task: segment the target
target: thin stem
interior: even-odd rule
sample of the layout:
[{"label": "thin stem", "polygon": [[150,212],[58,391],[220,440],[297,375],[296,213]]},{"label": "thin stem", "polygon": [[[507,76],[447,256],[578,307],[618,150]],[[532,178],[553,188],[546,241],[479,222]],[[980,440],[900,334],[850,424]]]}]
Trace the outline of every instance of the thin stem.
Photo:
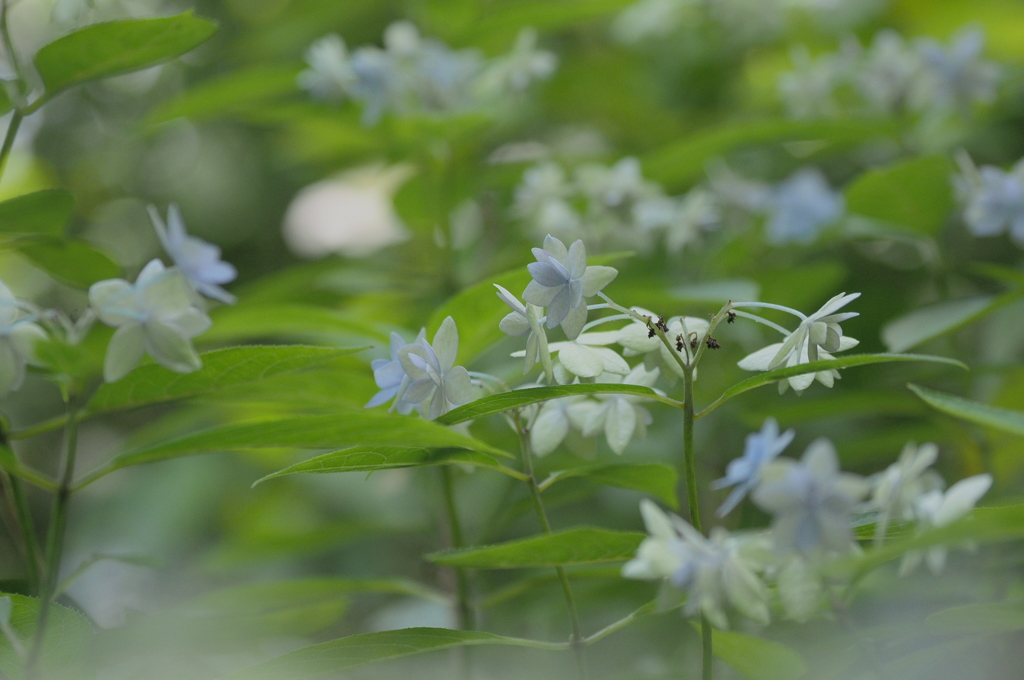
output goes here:
[{"label": "thin stem", "polygon": [[[584,638],[578,612],[569,580],[563,567],[559,566],[555,568],[566,602],[570,617],[572,635],[571,644],[576,660],[578,676],[581,680],[587,680],[588,676],[586,665],[584,649]],[[524,473],[528,476],[528,484],[536,514],[545,534],[551,534],[552,532],[543,503],[537,479],[534,471],[528,431],[522,424],[518,412],[514,415],[516,428],[520,438],[521,452]]]},{"label": "thin stem", "polygon": [[748,319],[767,326],[779,332],[784,335],[790,335],[792,332],[778,324],[775,323],[756,315],[740,310],[734,310],[733,313],[739,317]]},{"label": "thin stem", "polygon": [[[683,382],[684,390],[683,424],[684,472],[687,488],[688,504],[691,523],[697,531],[703,533],[700,513],[696,475],[696,459],[694,441],[693,374],[693,365],[689,365],[684,368]],[[712,629],[706,617],[701,616],[702,657],[702,680],[713,680],[713,644]]]},{"label": "thin stem", "polygon": [[9,478],[10,486],[16,510],[26,554],[25,556],[28,569],[31,592],[38,595],[41,584],[41,576],[40,567],[42,554],[36,534],[33,520],[26,496],[20,479],[12,475]]},{"label": "thin stem", "polygon": [[21,111],[15,110],[12,115],[2,148],[0,148],[0,180],[2,178],[8,158],[12,150],[14,141],[23,118]]},{"label": "thin stem", "polygon": [[797,310],[785,306],[772,303],[762,302],[746,302],[730,303],[732,307],[738,308],[741,307],[756,307],[772,309],[785,312],[798,317],[802,321],[806,321],[808,317]]},{"label": "thin stem", "polygon": [[39,660],[45,635],[51,604],[57,589],[59,573],[65,538],[69,501],[71,495],[77,449],[78,427],[78,397],[72,394],[67,399],[68,422],[65,431],[65,456],[59,487],[54,497],[45,553],[46,564],[43,576],[43,584],[40,600],[40,610],[33,643],[26,667],[26,678],[35,678],[35,667]]},{"label": "thin stem", "polygon": [[[464,539],[456,505],[452,470],[450,466],[441,465],[442,484],[445,506],[446,517],[450,534],[451,547],[456,549],[464,547]],[[471,630],[475,627],[474,614],[470,599],[469,585],[465,569],[455,567],[456,589],[458,627],[463,630]]]}]

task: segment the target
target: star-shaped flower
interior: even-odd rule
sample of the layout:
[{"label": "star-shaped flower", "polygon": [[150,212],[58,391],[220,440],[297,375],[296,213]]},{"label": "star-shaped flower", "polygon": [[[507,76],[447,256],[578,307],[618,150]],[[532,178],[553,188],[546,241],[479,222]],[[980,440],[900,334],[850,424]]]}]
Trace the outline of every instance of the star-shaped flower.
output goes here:
[{"label": "star-shaped flower", "polygon": [[392,332],[390,336],[390,359],[376,359],[371,364],[374,374],[375,381],[380,390],[366,405],[366,408],[376,407],[396,398],[393,408],[404,415],[411,412],[413,405],[403,400],[402,396],[409,385],[410,380],[402,364],[400,355],[402,350],[413,345],[425,345],[425,328],[417,336],[413,343],[406,343],[398,333]]},{"label": "star-shaped flower", "polygon": [[200,294],[226,304],[233,304],[237,299],[220,286],[234,280],[238,276],[235,266],[221,260],[221,248],[187,233],[182,216],[176,204],[171,204],[168,209],[168,219],[165,225],[155,206],[149,206],[149,214],[162,245],[188,283]]},{"label": "star-shaped flower", "polygon": [[35,348],[36,343],[47,338],[45,330],[33,321],[34,317],[24,312],[18,301],[6,285],[0,282],[0,398],[10,392],[19,388],[24,380],[26,364],[36,363]]},{"label": "star-shaped flower", "polygon": [[[603,430],[610,448],[617,454],[622,454],[634,435],[646,436],[646,427],[653,421],[649,411],[640,404],[642,397],[619,394],[600,395],[597,401],[585,401],[570,406],[570,412],[581,422],[583,435],[589,437]],[[613,374],[605,374],[599,378],[599,382],[629,384],[651,387],[655,384],[660,372],[657,368],[647,371],[642,364],[634,368],[624,377]]]},{"label": "star-shaped flower", "polygon": [[526,306],[507,290],[498,284],[494,284],[498,291],[498,297],[510,307],[513,311],[506,315],[499,324],[499,328],[506,334],[517,337],[527,336],[526,347],[524,351],[525,362],[523,374],[527,374],[538,361],[544,366],[545,372],[548,376],[552,376],[552,367],[548,343],[545,331],[539,322],[539,308],[533,305]]},{"label": "star-shaped flower", "polygon": [[603,266],[587,266],[585,245],[579,239],[567,249],[561,241],[549,235],[545,239],[543,249],[537,248],[532,249],[537,261],[527,266],[533,279],[523,293],[523,300],[539,307],[547,307],[547,328],[553,328],[560,324],[567,337],[573,341],[580,333],[587,320],[587,309],[585,298],[594,296],[614,279],[618,272],[614,268]]},{"label": "star-shaped flower", "polygon": [[199,369],[202,363],[190,340],[208,329],[212,323],[205,313],[194,305],[192,290],[181,272],[176,269],[167,269],[155,258],[142,269],[134,285],[122,279],[112,279],[93,284],[89,291],[90,303],[103,323],[117,328],[108,346],[104,368],[104,379],[114,383],[136,367],[146,353],[163,366],[179,373],[188,373]]},{"label": "star-shaped flower", "polygon": [[742,456],[731,461],[727,467],[726,476],[712,483],[712,489],[723,489],[731,486],[735,487],[718,511],[718,517],[724,517],[736,507],[748,492],[760,482],[762,472],[765,466],[779,456],[792,441],[795,436],[795,431],[790,429],[780,435],[778,423],[774,418],[767,418],[759,432],[747,435],[745,448]]},{"label": "star-shaped flower", "polygon": [[[961,480],[953,485],[944,493],[938,490],[932,490],[917,499],[914,509],[914,516],[918,523],[919,532],[948,525],[966,516],[990,488],[993,480],[990,474],[981,474]],[[948,551],[948,547],[939,545],[923,551],[911,551],[905,555],[900,568],[900,575],[909,574],[924,560],[932,573],[938,575],[944,568]]]},{"label": "star-shaped flower", "polygon": [[409,404],[421,404],[421,412],[430,419],[435,419],[447,412],[453,407],[469,402],[472,398],[472,381],[465,367],[455,366],[459,341],[457,327],[452,317],[446,317],[429,345],[425,341],[406,346],[398,352],[400,362],[411,382],[400,399]]},{"label": "star-shaped flower", "polygon": [[873,478],[873,486],[868,506],[880,513],[876,523],[876,540],[880,541],[884,537],[890,520],[895,519],[908,521],[914,519],[914,509],[919,499],[924,495],[934,490],[940,490],[945,485],[938,474],[929,469],[938,458],[938,448],[935,444],[929,443],[919,446],[912,442],[905,446],[897,461]]}]

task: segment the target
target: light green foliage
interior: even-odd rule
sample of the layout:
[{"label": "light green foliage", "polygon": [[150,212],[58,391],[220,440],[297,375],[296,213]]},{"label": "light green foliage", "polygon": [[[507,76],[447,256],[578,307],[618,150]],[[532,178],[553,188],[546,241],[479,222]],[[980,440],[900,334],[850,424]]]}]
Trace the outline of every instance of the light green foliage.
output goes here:
[{"label": "light green foliage", "polygon": [[13,237],[28,235],[60,236],[71,217],[74,207],[74,201],[70,193],[56,189],[36,192],[0,202],[0,233]]},{"label": "light green foliage", "polygon": [[909,385],[910,389],[932,407],[961,419],[1006,432],[1024,436],[1024,411],[1012,410],[984,404],[959,397],[914,385]]},{"label": "light green foliage", "polygon": [[639,463],[619,464],[610,464],[586,465],[553,472],[540,484],[545,489],[562,480],[581,477],[600,484],[641,491],[657,498],[668,506],[676,508],[679,502],[676,496],[678,477],[676,470],[668,465]]},{"label": "light green foliage", "polygon": [[620,532],[588,527],[581,527],[543,536],[532,537],[499,544],[432,554],[427,556],[431,561],[441,565],[485,569],[516,569],[523,568],[594,564],[625,561],[633,555],[644,535],[633,532]]},{"label": "light green foliage", "polygon": [[737,670],[741,675],[749,680],[797,680],[805,676],[808,669],[806,663],[795,651],[780,643],[730,631],[715,630],[713,634],[716,656]]},{"label": "light green foliage", "polygon": [[947,156],[923,156],[886,167],[865,172],[846,188],[846,199],[851,212],[878,220],[893,226],[902,227],[929,234],[938,232],[955,208],[952,185],[950,179],[955,167]]}]

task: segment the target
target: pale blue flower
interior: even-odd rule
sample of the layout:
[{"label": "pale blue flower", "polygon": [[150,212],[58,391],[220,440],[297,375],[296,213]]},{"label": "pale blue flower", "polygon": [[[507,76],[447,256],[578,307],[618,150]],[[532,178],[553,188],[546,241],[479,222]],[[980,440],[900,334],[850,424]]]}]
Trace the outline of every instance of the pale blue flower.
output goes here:
[{"label": "pale blue flower", "polygon": [[513,310],[499,322],[499,328],[506,334],[517,337],[527,336],[525,352],[524,376],[539,362],[543,365],[546,373],[550,376],[552,372],[552,366],[546,333],[539,322],[539,309],[531,304],[528,308],[506,289],[498,284],[494,284],[498,291],[498,297]]},{"label": "pale blue flower", "polygon": [[35,347],[38,342],[47,340],[47,335],[44,329],[34,322],[35,316],[24,311],[23,306],[6,286],[0,281],[0,397],[20,387],[24,379],[26,364],[36,363]]},{"label": "pale blue flower", "polygon": [[716,514],[721,518],[730,513],[760,480],[764,467],[780,455],[792,441],[796,430],[790,429],[780,435],[778,422],[773,418],[767,418],[759,432],[747,435],[743,455],[733,460],[728,464],[725,477],[715,481],[711,485],[713,489],[723,489],[731,486],[735,487]]},{"label": "pale blue flower", "polygon": [[174,262],[176,267],[195,291],[209,298],[228,304],[233,304],[237,299],[220,286],[236,279],[237,273],[235,266],[221,260],[221,249],[217,246],[187,233],[178,205],[172,203],[168,209],[168,219],[165,225],[155,206],[149,206],[149,215],[163,247]]},{"label": "pale blue flower", "polygon": [[868,490],[866,482],[859,476],[840,472],[836,451],[829,440],[823,438],[810,443],[800,462],[784,459],[773,461],[762,470],[762,479],[752,494],[753,500],[760,508],[773,515],[772,528],[776,548],[784,552],[791,550],[808,553],[823,549],[827,551],[845,552],[852,548],[851,513],[859,500]]},{"label": "pale blue flower", "polygon": [[926,77],[920,81],[923,104],[936,107],[956,107],[965,108],[975,103],[988,103],[995,99],[999,70],[995,64],[981,59],[985,41],[984,33],[979,27],[958,32],[953,38],[952,43],[948,48],[934,40],[922,38],[917,45],[927,69]]},{"label": "pale blue flower", "polygon": [[1019,161],[1010,172],[993,166],[986,166],[976,169],[964,158],[965,173],[959,180],[961,193],[965,202],[964,221],[974,235],[982,237],[996,236],[1007,231],[1016,243],[1024,246],[1024,161]]},{"label": "pale blue flower", "polygon": [[344,40],[338,34],[330,34],[316,41],[306,50],[305,59],[309,67],[298,75],[299,86],[318,99],[339,100],[349,95],[357,80],[357,75],[349,58]]},{"label": "pale blue flower", "polygon": [[393,408],[404,415],[412,411],[413,405],[400,399],[411,381],[401,363],[400,354],[401,350],[411,345],[424,343],[425,329],[420,331],[413,343],[406,343],[398,333],[392,332],[390,336],[390,359],[376,359],[371,364],[374,374],[375,381],[380,390],[366,405],[366,408],[372,408],[383,404],[397,397]]},{"label": "pale blue flower", "polygon": [[560,324],[568,339],[576,339],[586,322],[587,314],[585,298],[593,296],[615,278],[617,272],[614,268],[602,266],[587,266],[585,245],[578,239],[568,250],[561,241],[549,235],[545,239],[543,248],[532,249],[537,261],[528,265],[532,280],[523,293],[523,300],[539,307],[547,307],[547,328],[553,328]]},{"label": "pale blue flower", "polygon": [[[918,521],[917,532],[922,533],[948,525],[968,515],[979,501],[991,487],[994,478],[989,474],[979,474],[959,481],[944,492],[938,489],[931,490],[916,500],[914,510],[914,518]],[[948,551],[947,545],[935,545],[922,551],[911,551],[905,554],[898,573],[903,576],[913,571],[923,559],[933,574],[938,575],[944,568]]]},{"label": "pale blue flower", "polygon": [[845,211],[845,203],[841,194],[831,189],[821,172],[815,168],[805,168],[796,172],[776,188],[770,204],[770,212],[766,224],[767,240],[776,245],[791,242],[809,243],[817,236],[821,228],[837,220]]},{"label": "pale blue flower", "polygon": [[424,416],[434,420],[455,406],[464,404],[472,400],[472,383],[468,371],[463,367],[454,365],[457,357],[459,337],[456,325],[452,317],[447,317],[442,323],[430,344],[423,341],[401,348],[398,353],[399,359],[410,382],[401,397],[402,401],[408,404],[419,405]]}]

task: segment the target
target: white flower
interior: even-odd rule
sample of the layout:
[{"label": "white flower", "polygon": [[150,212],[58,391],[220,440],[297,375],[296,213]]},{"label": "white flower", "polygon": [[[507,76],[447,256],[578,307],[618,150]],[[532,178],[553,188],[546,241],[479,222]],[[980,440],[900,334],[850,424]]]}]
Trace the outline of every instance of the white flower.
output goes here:
[{"label": "white flower", "polygon": [[[993,480],[990,474],[981,474],[961,480],[950,487],[944,494],[938,490],[932,490],[918,498],[914,507],[914,514],[920,532],[949,525],[967,515],[990,488]],[[934,546],[923,551],[911,551],[904,556],[900,569],[900,576],[913,572],[923,559],[932,573],[938,575],[944,568],[948,550],[946,546]]]},{"label": "white flower", "polygon": [[718,517],[724,517],[736,507],[747,493],[759,483],[764,467],[780,455],[795,437],[795,430],[790,429],[780,435],[778,423],[774,418],[767,418],[759,432],[747,435],[743,455],[733,460],[727,465],[726,476],[712,483],[712,489],[723,489],[731,486],[735,487],[718,511]]},{"label": "white flower", "polygon": [[[616,454],[622,454],[634,435],[646,436],[646,427],[653,421],[650,412],[640,404],[642,397],[620,394],[599,395],[598,401],[586,401],[571,405],[568,409],[582,425],[582,432],[584,436],[590,437],[603,430],[609,446]],[[598,379],[603,383],[628,384],[653,387],[656,382],[660,372],[658,368],[648,371],[642,365],[638,365],[624,377],[613,374],[605,374]]]},{"label": "white flower", "polygon": [[380,390],[364,407],[369,408],[375,407],[396,398],[393,408],[404,415],[412,411],[413,405],[403,400],[402,396],[409,385],[410,379],[402,365],[401,358],[401,350],[412,345],[425,345],[425,329],[421,329],[413,343],[406,343],[398,333],[392,332],[390,336],[390,359],[376,359],[371,364],[374,374],[375,381]]},{"label": "white flower", "polygon": [[193,305],[192,291],[183,275],[177,269],[166,269],[159,260],[154,259],[143,268],[134,285],[122,279],[105,280],[92,285],[89,291],[90,303],[101,321],[117,329],[108,345],[103,375],[107,382],[115,382],[136,367],[146,352],[162,366],[177,372],[186,373],[198,370],[202,364],[191,343],[191,339],[208,329],[212,323],[203,311]]},{"label": "white flower", "polygon": [[480,88],[485,92],[501,95],[507,92],[517,93],[526,90],[533,81],[549,79],[557,67],[558,59],[553,53],[537,48],[538,34],[534,28],[522,28],[512,49],[508,54],[498,57],[492,62],[481,76]]},{"label": "white flower", "polygon": [[[815,361],[833,359],[831,352],[844,351],[854,347],[860,342],[844,335],[839,323],[859,315],[853,312],[837,313],[840,309],[859,297],[860,293],[848,294],[842,293],[829,300],[821,309],[809,316],[804,316],[798,328],[781,343],[775,343],[749,355],[739,362],[739,367],[745,370],[766,371],[784,366],[791,367]],[[791,387],[799,394],[817,380],[829,388],[839,376],[838,370],[831,369],[791,377],[779,382],[780,393]]]},{"label": "white flower", "polygon": [[468,403],[472,398],[472,384],[468,371],[463,367],[454,365],[458,350],[458,330],[452,317],[446,317],[429,345],[424,341],[401,348],[398,353],[403,368],[411,381],[400,399],[409,404],[422,404],[421,412],[430,419],[435,419],[449,411],[451,407]]},{"label": "white flower", "polygon": [[178,205],[172,203],[168,209],[168,219],[165,225],[155,206],[148,206],[149,215],[162,245],[188,283],[200,294],[226,304],[234,304],[237,299],[220,286],[236,279],[237,273],[235,266],[221,260],[221,251],[219,247],[187,233]]},{"label": "white flower", "polygon": [[784,459],[774,461],[764,468],[760,482],[751,497],[759,507],[773,515],[772,528],[775,544],[782,553],[793,550],[808,554],[821,549],[838,552],[847,552],[852,546],[851,513],[858,500],[867,492],[867,484],[860,476],[840,472],[836,451],[828,439],[817,439],[809,445],[800,462]]},{"label": "white flower", "polygon": [[539,457],[546,456],[557,448],[565,439],[571,428],[582,429],[583,425],[571,407],[585,400],[583,397],[569,397],[547,401],[540,407],[530,426],[530,440],[533,453]]},{"label": "white flower", "polygon": [[935,444],[927,443],[919,446],[910,441],[904,448],[897,461],[872,479],[873,486],[869,506],[880,513],[876,523],[876,542],[884,538],[890,520],[894,519],[907,521],[914,519],[914,509],[918,500],[925,494],[934,490],[940,490],[943,485],[941,478],[935,472],[928,469],[934,464],[938,456],[938,448]]},{"label": "white flower", "polygon": [[525,358],[524,375],[528,373],[536,363],[541,362],[547,375],[552,376],[552,367],[549,348],[545,331],[539,322],[539,308],[533,305],[526,306],[507,290],[498,284],[494,284],[498,291],[498,297],[510,307],[513,311],[506,315],[499,324],[499,328],[506,334],[518,337],[527,336],[526,348],[522,354]]},{"label": "white flower", "polygon": [[339,100],[348,95],[356,84],[358,79],[348,56],[344,40],[337,33],[321,37],[306,50],[305,59],[309,68],[300,73],[298,78],[299,86],[308,91],[316,98]]},{"label": "white flower", "polygon": [[925,76],[919,80],[918,103],[922,108],[965,108],[977,103],[988,103],[995,99],[1000,73],[997,64],[985,61],[981,57],[985,41],[984,32],[979,28],[972,28],[959,32],[953,36],[951,45],[947,48],[937,41],[930,39],[919,39],[917,46],[926,67]]},{"label": "white flower", "polygon": [[1009,172],[993,166],[983,166],[979,169],[975,168],[966,155],[962,155],[959,160],[963,168],[963,174],[956,178],[960,197],[965,204],[964,220],[972,233],[980,237],[996,236],[1008,231],[1014,241],[1024,248],[1024,160],[1019,160]]},{"label": "white flower", "polygon": [[545,161],[527,169],[515,191],[514,211],[516,215],[531,222],[535,232],[542,234],[557,234],[569,237],[582,236],[580,215],[570,204],[568,200],[576,188],[569,182],[561,165],[549,161]]},{"label": "white flower", "polygon": [[[683,375],[683,371],[673,354],[674,353],[686,360],[685,348],[682,353],[668,348],[657,335],[652,335],[647,325],[639,321],[635,321],[617,332],[614,340],[625,349],[623,353],[626,357],[635,356],[643,356],[644,364],[648,369],[662,368],[672,384]],[[688,346],[693,339],[701,341],[710,324],[706,319],[694,317],[672,317],[666,321],[669,330],[666,334],[671,342],[675,342],[677,336],[681,336]],[[641,308],[634,308],[641,314],[654,318],[655,314]]]},{"label": "white flower", "polygon": [[614,268],[603,266],[587,266],[585,245],[578,240],[567,250],[561,241],[549,235],[545,239],[543,248],[532,249],[537,261],[527,266],[533,279],[523,293],[523,300],[539,307],[547,307],[547,328],[553,328],[560,324],[567,337],[572,340],[578,336],[586,322],[587,314],[586,298],[594,296],[614,279],[618,272]]},{"label": "white flower", "polygon": [[788,617],[799,622],[805,622],[820,610],[824,587],[821,575],[802,555],[793,552],[779,571],[776,578],[778,593],[783,607]]},{"label": "white flower", "polygon": [[[615,351],[604,346],[609,343],[608,333],[584,333],[572,341],[556,342],[549,345],[550,352],[558,357],[558,361],[553,368],[554,380],[559,384],[567,384],[578,378],[596,378],[604,374],[627,375],[630,370],[629,366]],[[512,353],[513,358],[525,356],[524,351]]]},{"label": "white flower", "polygon": [[885,115],[897,113],[908,106],[912,90],[921,75],[923,64],[920,54],[908,46],[900,34],[893,30],[889,29],[878,32],[871,45],[865,52],[856,74],[858,88],[874,112]]},{"label": "white flower", "polygon": [[36,364],[35,346],[37,342],[46,340],[48,336],[42,327],[33,322],[34,317],[23,312],[17,300],[5,284],[0,281],[0,398],[10,392],[19,388],[24,380],[26,364]]},{"label": "white flower", "polygon": [[769,215],[766,222],[767,241],[774,244],[784,244],[790,242],[806,243],[812,241],[823,227],[837,220],[844,213],[845,203],[841,194],[831,189],[820,170],[816,168],[804,168],[794,173],[774,190]]},{"label": "white flower", "polygon": [[770,618],[767,602],[768,590],[756,573],[760,566],[751,556],[753,544],[716,527],[709,538],[705,538],[687,522],[674,515],[667,515],[647,498],[639,504],[649,536],[641,543],[636,558],[623,566],[623,577],[648,580],[667,579],[674,587],[687,591],[688,595],[684,611],[689,616],[703,614],[717,628],[729,628],[724,608],[727,602],[742,614],[761,624],[767,624]]}]

